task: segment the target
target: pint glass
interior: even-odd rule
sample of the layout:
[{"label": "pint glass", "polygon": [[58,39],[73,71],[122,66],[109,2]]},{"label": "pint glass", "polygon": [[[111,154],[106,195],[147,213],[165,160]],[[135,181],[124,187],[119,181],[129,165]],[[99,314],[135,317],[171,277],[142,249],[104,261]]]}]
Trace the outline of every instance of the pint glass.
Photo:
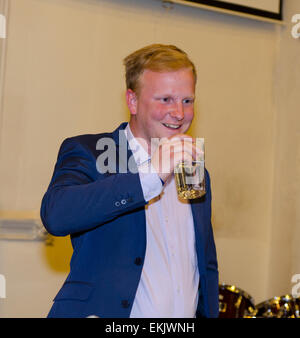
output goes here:
[{"label": "pint glass", "polygon": [[183,162],[179,163],[176,167],[174,171],[177,191],[179,197],[183,199],[193,199],[202,197],[206,193],[205,186],[205,171],[204,148],[204,138],[197,138],[196,142],[201,148],[203,152],[202,156],[198,158],[190,164]]}]

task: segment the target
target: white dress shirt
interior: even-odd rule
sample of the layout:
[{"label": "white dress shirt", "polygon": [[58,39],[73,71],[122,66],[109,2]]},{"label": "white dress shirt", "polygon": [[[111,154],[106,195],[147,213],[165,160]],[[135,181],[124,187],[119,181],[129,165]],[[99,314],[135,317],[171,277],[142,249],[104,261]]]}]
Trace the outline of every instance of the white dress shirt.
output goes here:
[{"label": "white dress shirt", "polygon": [[195,246],[194,225],[191,209],[189,202],[178,199],[173,175],[163,186],[159,177],[152,167],[148,170],[150,166],[150,156],[133,135],[128,124],[125,131],[129,144],[138,167],[140,178],[145,200],[150,202],[145,206],[146,220],[146,233],[147,237],[146,252],[142,273],[131,312],[130,318],[191,318],[195,317],[198,300],[199,273]]}]

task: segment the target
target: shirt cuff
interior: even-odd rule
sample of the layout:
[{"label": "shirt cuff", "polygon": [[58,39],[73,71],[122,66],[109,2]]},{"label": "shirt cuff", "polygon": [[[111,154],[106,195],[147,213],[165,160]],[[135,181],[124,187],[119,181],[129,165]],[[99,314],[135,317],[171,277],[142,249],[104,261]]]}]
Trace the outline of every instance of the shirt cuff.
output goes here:
[{"label": "shirt cuff", "polygon": [[149,202],[152,199],[160,195],[163,189],[163,182],[153,167],[150,161],[144,163],[138,167],[139,175],[142,188],[145,201]]}]

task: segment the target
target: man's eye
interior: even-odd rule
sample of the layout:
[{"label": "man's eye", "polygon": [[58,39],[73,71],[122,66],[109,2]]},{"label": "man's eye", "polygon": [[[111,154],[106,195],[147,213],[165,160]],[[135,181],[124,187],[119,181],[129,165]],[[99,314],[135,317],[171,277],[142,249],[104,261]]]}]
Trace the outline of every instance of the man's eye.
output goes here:
[{"label": "man's eye", "polygon": [[183,102],[185,104],[191,104],[195,101],[192,99],[184,99]]},{"label": "man's eye", "polygon": [[160,99],[162,100],[161,101],[164,103],[168,103],[172,100],[168,97],[164,97]]}]

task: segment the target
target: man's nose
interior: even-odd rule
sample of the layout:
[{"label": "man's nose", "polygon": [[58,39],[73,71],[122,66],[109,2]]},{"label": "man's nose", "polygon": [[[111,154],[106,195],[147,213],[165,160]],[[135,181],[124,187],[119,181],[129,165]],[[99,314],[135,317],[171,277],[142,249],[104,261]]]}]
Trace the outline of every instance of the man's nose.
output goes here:
[{"label": "man's nose", "polygon": [[170,113],[171,117],[176,118],[178,120],[182,120],[184,117],[184,112],[183,105],[181,102],[179,103],[174,104],[174,106]]}]

